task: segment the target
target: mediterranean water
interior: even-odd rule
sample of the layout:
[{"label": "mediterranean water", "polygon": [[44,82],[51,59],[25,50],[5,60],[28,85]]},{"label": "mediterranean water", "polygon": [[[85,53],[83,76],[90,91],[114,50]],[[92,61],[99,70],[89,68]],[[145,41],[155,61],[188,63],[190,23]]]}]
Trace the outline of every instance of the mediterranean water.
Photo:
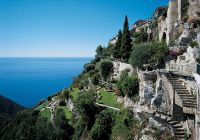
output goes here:
[{"label": "mediterranean water", "polygon": [[11,57],[13,58],[0,58],[0,94],[16,102],[25,107],[29,108],[34,106],[42,100],[47,98],[48,96],[56,93],[64,88],[69,87],[75,77],[79,75],[82,72],[84,64],[88,63],[93,58],[17,58]]}]

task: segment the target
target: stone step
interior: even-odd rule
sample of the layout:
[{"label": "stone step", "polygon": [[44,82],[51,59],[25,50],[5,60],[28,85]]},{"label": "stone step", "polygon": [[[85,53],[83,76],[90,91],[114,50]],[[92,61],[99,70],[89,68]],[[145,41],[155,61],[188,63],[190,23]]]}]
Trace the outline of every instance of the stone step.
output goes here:
[{"label": "stone step", "polygon": [[197,100],[195,99],[182,99],[182,102],[187,103],[197,103]]},{"label": "stone step", "polygon": [[173,84],[178,84],[183,85],[183,82],[182,82],[178,80],[170,80],[170,83]]},{"label": "stone step", "polygon": [[171,82],[183,82],[181,81],[180,80],[175,78],[176,79],[172,78],[167,79]]},{"label": "stone step", "polygon": [[172,128],[174,129],[175,127],[175,129],[184,127],[180,124],[175,124],[177,125],[173,125]]},{"label": "stone step", "polygon": [[184,89],[185,89],[187,88],[183,85],[179,84],[172,84],[173,87],[180,87]]},{"label": "stone step", "polygon": [[183,85],[183,83],[178,81],[170,81],[171,84],[176,84]]},{"label": "stone step", "polygon": [[179,122],[175,121],[169,121],[171,122],[167,122],[172,125],[179,124]]},{"label": "stone step", "polygon": [[183,135],[177,135],[179,136],[175,136],[175,140],[185,140],[185,136]]},{"label": "stone step", "polygon": [[174,135],[178,136],[176,135],[185,135],[185,131],[176,132],[175,130]]},{"label": "stone step", "polygon": [[183,128],[174,128],[173,131],[184,131],[186,130],[182,127]]},{"label": "stone step", "polygon": [[187,101],[182,101],[183,104],[186,104],[197,105],[197,102],[195,101],[189,101],[185,102]]},{"label": "stone step", "polygon": [[179,95],[184,97],[182,98],[187,97],[190,99],[192,98],[196,99],[196,96],[189,94],[179,94]]},{"label": "stone step", "polygon": [[191,98],[181,98],[182,100],[187,102],[188,101],[196,102],[197,100],[193,97]]},{"label": "stone step", "polygon": [[182,100],[183,103],[188,103],[197,104],[197,101],[192,99],[193,100]]},{"label": "stone step", "polygon": [[181,81],[177,78],[166,78],[170,81]]},{"label": "stone step", "polygon": [[192,95],[183,94],[179,94],[179,95],[181,98],[182,99],[196,99],[196,97]]},{"label": "stone step", "polygon": [[183,107],[193,108],[197,108],[197,105],[195,105],[183,104]]},{"label": "stone step", "polygon": [[197,105],[197,102],[183,102],[183,105]]},{"label": "stone step", "polygon": [[178,88],[180,91],[180,87],[182,90],[187,90],[185,86],[181,85],[172,85],[173,88]]},{"label": "stone step", "polygon": [[177,92],[176,90],[176,93],[186,95],[192,95],[188,92],[184,91],[185,92],[179,91]]},{"label": "stone step", "polygon": [[186,87],[182,86],[173,86],[172,84],[172,86],[176,91],[176,89],[181,90],[187,90]]},{"label": "stone step", "polygon": [[177,79],[179,78],[175,76],[171,76],[167,75],[166,77],[169,79]]},{"label": "stone step", "polygon": [[186,89],[176,89],[177,92],[190,92]]}]

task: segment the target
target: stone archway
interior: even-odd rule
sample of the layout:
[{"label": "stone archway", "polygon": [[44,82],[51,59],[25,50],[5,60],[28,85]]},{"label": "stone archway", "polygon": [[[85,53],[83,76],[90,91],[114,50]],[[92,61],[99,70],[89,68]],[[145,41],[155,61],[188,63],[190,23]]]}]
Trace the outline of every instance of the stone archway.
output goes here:
[{"label": "stone archway", "polygon": [[149,33],[149,37],[148,38],[149,42],[151,42],[153,38],[153,34],[151,33]]},{"label": "stone archway", "polygon": [[166,34],[167,33],[163,32],[162,37],[162,41],[165,42],[166,42]]}]

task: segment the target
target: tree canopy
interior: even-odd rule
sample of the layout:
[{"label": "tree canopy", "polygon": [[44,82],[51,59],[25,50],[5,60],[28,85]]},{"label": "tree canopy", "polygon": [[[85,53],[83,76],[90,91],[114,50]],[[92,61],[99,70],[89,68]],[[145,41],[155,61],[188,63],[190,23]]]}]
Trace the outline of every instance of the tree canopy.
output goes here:
[{"label": "tree canopy", "polygon": [[139,91],[139,84],[138,77],[136,76],[129,76],[127,71],[126,70],[122,72],[120,78],[120,79],[117,84],[117,87],[120,93],[118,93],[122,96],[128,95],[126,96],[130,97],[135,97],[133,96],[138,95]]},{"label": "tree canopy", "polygon": [[122,32],[120,29],[117,36],[117,40],[113,51],[113,57],[115,58],[119,58],[117,59],[121,58],[121,53],[122,39]]},{"label": "tree canopy", "polygon": [[122,38],[122,42],[121,49],[122,59],[126,61],[127,63],[129,59],[130,58],[130,54],[132,50],[132,43],[131,45],[132,41],[131,38],[131,34],[129,30],[128,16],[127,18],[127,16],[125,17],[124,26]]},{"label": "tree canopy", "polygon": [[102,60],[100,63],[99,70],[100,74],[105,81],[107,81],[109,77],[110,77],[113,72],[113,65],[112,61],[108,60]]},{"label": "tree canopy", "polygon": [[92,128],[90,132],[91,137],[96,140],[109,140],[110,135],[112,131],[112,124],[115,118],[114,113],[110,110],[106,109],[102,111],[101,111],[99,115],[98,114],[95,122],[95,123]]},{"label": "tree canopy", "polygon": [[134,47],[132,53],[131,52],[130,62],[133,67],[137,67],[141,69],[143,68],[144,64],[148,64],[149,65],[151,69],[162,68],[164,65],[165,59],[167,55],[168,51],[168,49],[166,45],[162,43],[153,43],[151,44],[142,44],[135,46]]}]

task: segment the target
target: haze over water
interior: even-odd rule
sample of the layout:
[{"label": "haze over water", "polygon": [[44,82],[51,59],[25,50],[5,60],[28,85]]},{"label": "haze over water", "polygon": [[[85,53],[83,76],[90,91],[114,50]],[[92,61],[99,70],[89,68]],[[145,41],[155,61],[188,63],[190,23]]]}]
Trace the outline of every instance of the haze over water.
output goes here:
[{"label": "haze over water", "polygon": [[32,107],[38,103],[42,100],[64,88],[69,86],[72,82],[74,77],[79,75],[83,69],[84,64],[88,63],[93,58],[0,58],[0,94],[13,100],[22,105],[26,107]]}]

